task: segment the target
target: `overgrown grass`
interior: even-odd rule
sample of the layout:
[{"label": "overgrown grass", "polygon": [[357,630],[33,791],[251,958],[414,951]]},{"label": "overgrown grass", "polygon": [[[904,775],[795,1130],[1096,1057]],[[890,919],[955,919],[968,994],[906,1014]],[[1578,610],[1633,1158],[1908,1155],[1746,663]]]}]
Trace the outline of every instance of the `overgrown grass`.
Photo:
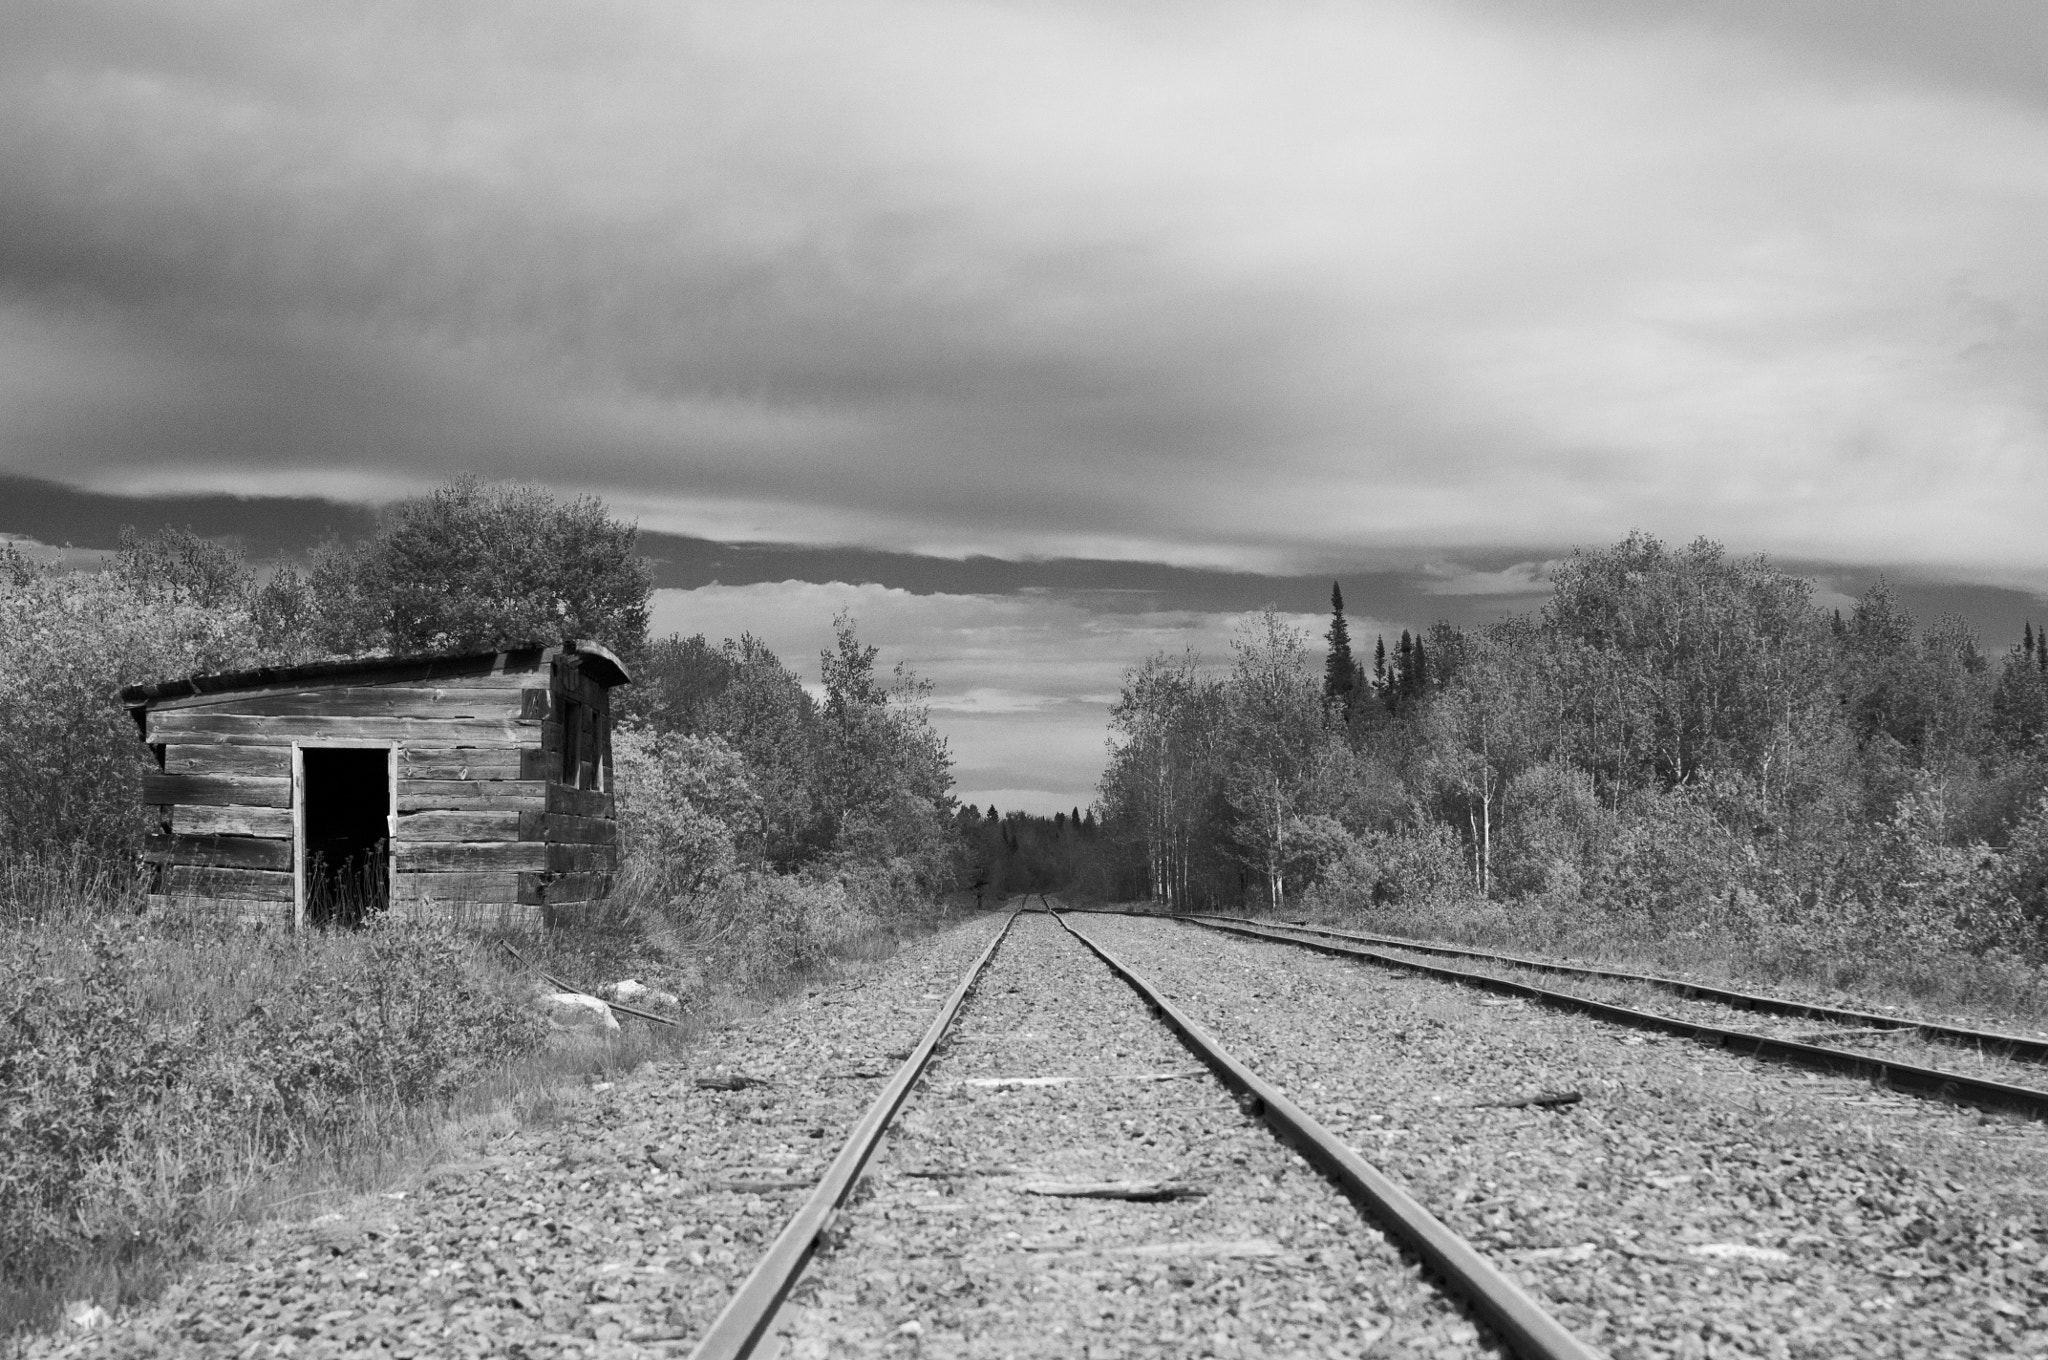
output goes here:
[{"label": "overgrown grass", "polygon": [[[146,920],[134,884],[95,871],[86,858],[0,864],[0,1144],[0,1335],[50,1323],[66,1302],[86,1298],[111,1307],[151,1295],[183,1265],[254,1222],[280,1214],[315,1213],[343,1195],[401,1183],[472,1130],[549,1120],[567,1088],[683,1052],[705,1028],[852,959],[879,957],[944,917],[928,899],[899,896],[886,871],[828,878],[738,877],[719,890],[664,900],[653,876],[629,870],[609,907],[573,928],[507,933],[487,922],[423,923],[392,914],[365,931],[297,936],[187,920]],[[630,1019],[611,1042],[552,1044],[533,1004],[540,969],[586,989],[629,977],[684,997],[682,1025],[668,1028]]]}]

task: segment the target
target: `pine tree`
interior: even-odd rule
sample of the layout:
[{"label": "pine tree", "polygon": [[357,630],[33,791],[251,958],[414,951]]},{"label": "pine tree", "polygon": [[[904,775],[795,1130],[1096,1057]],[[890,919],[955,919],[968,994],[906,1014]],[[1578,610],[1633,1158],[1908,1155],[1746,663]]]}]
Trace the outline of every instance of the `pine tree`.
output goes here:
[{"label": "pine tree", "polygon": [[2029,622],[2023,625],[2023,654],[2030,659],[2036,658],[2037,640],[2032,626]]},{"label": "pine tree", "polygon": [[1415,640],[1412,661],[1412,676],[1410,684],[1410,693],[1415,696],[1421,696],[1425,691],[1429,680],[1428,661],[1422,637],[1418,636]]},{"label": "pine tree", "polygon": [[1353,655],[1340,586],[1333,581],[1331,595],[1332,623],[1325,636],[1329,644],[1326,660],[1324,687],[1325,697],[1337,703],[1347,721],[1353,710],[1358,667]]},{"label": "pine tree", "polygon": [[1383,635],[1376,636],[1374,659],[1373,682],[1375,690],[1384,695],[1388,688],[1388,669],[1387,654]]}]

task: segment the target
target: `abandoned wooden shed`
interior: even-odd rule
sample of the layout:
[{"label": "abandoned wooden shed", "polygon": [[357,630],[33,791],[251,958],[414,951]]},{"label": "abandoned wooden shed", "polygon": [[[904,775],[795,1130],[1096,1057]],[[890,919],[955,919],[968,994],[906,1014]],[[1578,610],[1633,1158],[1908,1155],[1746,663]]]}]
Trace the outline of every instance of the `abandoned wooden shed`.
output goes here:
[{"label": "abandoned wooden shed", "polygon": [[157,766],[144,775],[143,799],[157,817],[145,851],[154,877],[151,906],[293,927],[352,923],[394,905],[420,915],[531,925],[570,918],[608,895],[616,863],[609,691],[631,680],[619,658],[595,642],[570,641],[475,653],[378,658],[190,677],[121,691]]}]

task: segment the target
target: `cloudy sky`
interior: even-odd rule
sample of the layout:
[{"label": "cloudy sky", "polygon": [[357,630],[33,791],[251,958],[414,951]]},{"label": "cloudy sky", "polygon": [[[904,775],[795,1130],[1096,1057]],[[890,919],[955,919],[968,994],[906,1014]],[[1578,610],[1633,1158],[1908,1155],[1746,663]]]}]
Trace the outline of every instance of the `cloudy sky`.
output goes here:
[{"label": "cloudy sky", "polygon": [[[968,797],[1047,809],[1087,802],[1117,673],[1155,646],[1221,646],[1234,612],[1266,599],[1307,616],[1322,604],[1309,582],[1340,573],[1368,631],[1540,602],[1542,562],[1638,528],[1798,562],[1837,592],[1881,570],[1974,605],[1991,641],[2048,594],[2048,30],[2037,0],[1311,3],[993,3],[283,4],[10,0],[0,36],[0,471],[114,498],[261,495],[293,526],[323,497],[339,519],[464,469],[601,494],[673,550],[659,621],[689,631],[754,630],[802,660],[844,602],[888,649],[936,678]],[[0,529],[60,541],[36,515],[62,498],[11,480]],[[790,545],[772,579],[757,554],[706,570],[717,544]]]}]

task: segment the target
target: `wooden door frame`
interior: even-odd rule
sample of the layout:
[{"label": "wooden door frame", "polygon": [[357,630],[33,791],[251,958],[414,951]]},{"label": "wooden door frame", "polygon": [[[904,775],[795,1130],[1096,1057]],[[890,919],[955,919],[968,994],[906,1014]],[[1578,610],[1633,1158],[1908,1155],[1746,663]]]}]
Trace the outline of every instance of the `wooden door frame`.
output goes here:
[{"label": "wooden door frame", "polygon": [[387,887],[387,908],[396,900],[395,865],[395,840],[398,815],[398,776],[400,743],[396,741],[342,738],[324,739],[293,739],[291,747],[291,800],[293,835],[293,905],[292,926],[295,933],[304,931],[306,907],[305,852],[306,825],[304,751],[309,750],[362,749],[384,749],[387,753],[387,836],[385,842],[385,880]]}]

